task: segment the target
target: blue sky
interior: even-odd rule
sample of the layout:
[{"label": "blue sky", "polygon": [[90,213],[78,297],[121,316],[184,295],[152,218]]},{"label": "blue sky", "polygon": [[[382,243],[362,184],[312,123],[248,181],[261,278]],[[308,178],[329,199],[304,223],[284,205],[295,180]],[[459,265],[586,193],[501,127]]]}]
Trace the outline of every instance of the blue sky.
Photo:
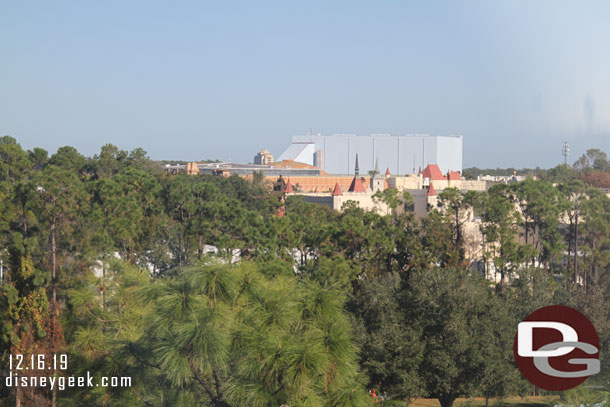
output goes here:
[{"label": "blue sky", "polygon": [[53,152],[61,145],[73,145],[85,155],[94,155],[104,143],[113,143],[124,149],[143,147],[153,159],[220,159],[247,162],[263,147],[278,155],[289,143],[292,135],[310,132],[332,133],[427,133],[436,135],[459,134],[464,136],[464,167],[553,166],[562,161],[560,150],[564,139],[572,145],[571,162],[589,148],[610,149],[610,2],[596,1],[258,1],[173,1],[33,1],[3,2],[0,6],[0,135],[12,135],[27,149],[39,146]]}]

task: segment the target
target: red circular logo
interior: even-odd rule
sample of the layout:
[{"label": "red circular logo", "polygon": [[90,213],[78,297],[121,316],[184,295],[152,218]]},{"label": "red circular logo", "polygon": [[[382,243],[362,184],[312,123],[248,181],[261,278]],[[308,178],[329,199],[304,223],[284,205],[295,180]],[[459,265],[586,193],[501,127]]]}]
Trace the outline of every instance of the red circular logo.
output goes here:
[{"label": "red circular logo", "polygon": [[534,311],[518,325],[518,329],[514,340],[513,351],[518,368],[526,379],[536,386],[546,390],[555,391],[566,390],[577,386],[583,382],[590,376],[599,372],[600,368],[599,357],[599,339],[593,324],[580,312],[572,308],[564,306],[547,306]]}]

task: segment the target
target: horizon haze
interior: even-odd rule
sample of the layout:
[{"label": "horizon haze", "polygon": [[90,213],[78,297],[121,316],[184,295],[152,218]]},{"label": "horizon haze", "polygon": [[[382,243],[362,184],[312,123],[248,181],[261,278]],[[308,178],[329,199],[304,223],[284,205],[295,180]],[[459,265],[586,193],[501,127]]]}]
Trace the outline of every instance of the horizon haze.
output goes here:
[{"label": "horizon haze", "polygon": [[367,2],[357,1],[291,3],[266,1],[258,3],[240,2],[167,4],[141,1],[92,3],[36,1],[0,4],[0,127],[0,136],[11,135],[25,148],[42,147],[53,153],[60,146],[71,145],[87,156],[95,155],[106,142],[124,149],[144,148],[153,160],[192,160],[215,159],[248,162],[264,147],[277,156],[289,146],[293,135],[313,133],[396,134],[463,135],[463,167],[552,167],[563,162],[561,148],[565,140],[571,145],[570,165],[590,147],[610,151],[610,55],[606,51],[610,30],[610,3],[599,1],[578,2],[556,1]]}]

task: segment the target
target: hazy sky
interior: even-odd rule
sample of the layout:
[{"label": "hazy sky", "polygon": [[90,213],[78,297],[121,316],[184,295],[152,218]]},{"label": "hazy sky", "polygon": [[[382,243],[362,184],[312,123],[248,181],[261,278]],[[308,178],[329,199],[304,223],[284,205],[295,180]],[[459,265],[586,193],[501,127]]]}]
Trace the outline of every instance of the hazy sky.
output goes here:
[{"label": "hazy sky", "polygon": [[23,1],[0,3],[0,134],[15,136],[25,149],[41,146],[53,153],[61,145],[73,145],[85,155],[94,155],[104,143],[113,143],[124,149],[143,147],[153,159],[193,160],[211,158],[247,162],[263,147],[278,155],[289,145],[292,134],[319,133],[426,133],[436,135],[460,134],[464,136],[464,167],[553,166],[562,161],[560,150],[565,139],[572,146],[571,163],[587,148],[598,147],[610,151],[610,1],[326,1],[84,1]]}]

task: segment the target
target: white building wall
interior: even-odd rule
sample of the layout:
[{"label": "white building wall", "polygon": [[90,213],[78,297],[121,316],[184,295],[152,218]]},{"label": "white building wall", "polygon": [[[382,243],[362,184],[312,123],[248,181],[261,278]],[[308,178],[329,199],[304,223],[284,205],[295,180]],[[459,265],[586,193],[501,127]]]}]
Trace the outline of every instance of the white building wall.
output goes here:
[{"label": "white building wall", "polygon": [[382,175],[385,173],[386,168],[389,168],[392,174],[397,174],[399,166],[399,153],[397,147],[397,142],[394,138],[394,136],[377,136],[375,139],[375,153],[378,158],[379,156],[379,169]]},{"label": "white building wall", "polygon": [[437,153],[436,159],[441,171],[445,174],[449,171],[462,171],[462,152],[463,144],[462,146],[463,139],[460,135],[456,137],[437,137],[436,155]]},{"label": "white building wall", "polygon": [[[339,135],[325,136],[317,135],[293,136],[292,143],[313,143],[312,148],[299,154],[300,162],[313,163],[313,154],[318,150],[324,150],[324,162],[321,168],[329,174],[353,174],[356,153],[359,157],[359,165],[361,174],[366,174],[375,168],[375,163],[378,158],[379,170],[383,173],[387,167],[392,174],[408,174],[416,172],[421,167],[422,169],[429,164],[438,164],[442,172],[462,170],[462,136],[444,136],[410,135],[404,136],[382,135],[359,136],[355,135]],[[302,156],[311,154],[311,158]],[[281,158],[286,155],[282,153]]]}]

